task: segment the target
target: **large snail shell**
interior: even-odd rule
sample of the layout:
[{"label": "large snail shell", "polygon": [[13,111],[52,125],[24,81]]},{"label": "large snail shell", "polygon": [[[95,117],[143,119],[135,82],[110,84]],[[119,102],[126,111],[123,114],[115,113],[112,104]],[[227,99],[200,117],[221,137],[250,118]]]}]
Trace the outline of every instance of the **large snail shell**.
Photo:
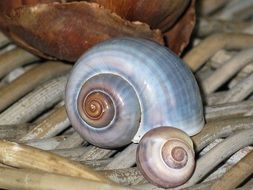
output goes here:
[{"label": "large snail shell", "polygon": [[[193,75],[187,66],[176,56],[168,49],[154,42],[143,39],[133,38],[118,38],[101,43],[95,46],[82,56],[78,61],[74,68],[67,84],[66,97],[66,101],[67,111],[72,124],[83,137],[95,145],[103,147],[117,147],[125,145],[132,141],[138,143],[142,136],[149,130],[162,126],[172,126],[181,129],[191,136],[199,132],[202,128],[204,124],[201,99],[198,87]],[[97,122],[101,117],[104,121],[101,123]],[[114,109],[108,109],[108,105],[112,105]],[[86,103],[92,100],[94,100],[93,103]],[[94,121],[96,126],[91,126]],[[86,120],[87,117],[93,121]]]},{"label": "large snail shell", "polygon": [[187,134],[180,130],[175,128],[167,127],[159,127],[149,131],[144,135],[139,144],[137,151],[137,165],[141,172],[145,177],[148,181],[160,187],[166,188],[179,186],[187,181],[191,176],[194,170],[195,166],[195,157],[193,148],[193,144],[190,138]]}]

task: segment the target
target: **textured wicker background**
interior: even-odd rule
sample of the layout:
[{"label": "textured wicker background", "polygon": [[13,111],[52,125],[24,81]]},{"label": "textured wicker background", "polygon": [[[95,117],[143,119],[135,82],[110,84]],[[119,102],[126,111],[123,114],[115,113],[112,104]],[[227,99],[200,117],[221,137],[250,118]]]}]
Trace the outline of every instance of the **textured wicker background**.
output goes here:
[{"label": "textured wicker background", "polygon": [[[0,140],[0,187],[14,189],[25,187],[45,189],[52,183],[55,189],[160,189],[147,183],[136,167],[135,162],[135,153],[137,145],[133,144],[119,150],[110,150],[94,147],[80,137],[72,128],[66,114],[63,100],[65,87],[68,75],[72,65],[61,62],[44,61],[13,44],[0,32],[0,138],[6,140]],[[231,189],[237,187],[241,189],[253,189],[252,175],[253,171],[253,55],[253,0],[219,0],[205,0],[202,6],[198,8],[199,14],[195,31],[193,35],[191,44],[183,56],[184,61],[190,65],[193,70],[202,90],[205,107],[206,126],[200,133],[192,138],[195,144],[197,160],[196,168],[193,176],[182,189]],[[85,180],[81,178],[86,175],[88,169],[81,165],[86,165],[119,184],[122,186],[102,184]],[[26,176],[30,176],[29,180],[25,180]],[[58,175],[52,173],[63,174]]]}]

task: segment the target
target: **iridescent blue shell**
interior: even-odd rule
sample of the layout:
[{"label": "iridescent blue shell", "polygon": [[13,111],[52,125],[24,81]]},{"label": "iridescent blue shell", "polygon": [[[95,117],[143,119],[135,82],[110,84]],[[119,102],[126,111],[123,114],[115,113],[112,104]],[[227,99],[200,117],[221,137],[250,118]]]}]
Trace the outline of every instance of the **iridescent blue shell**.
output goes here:
[{"label": "iridescent blue shell", "polygon": [[[123,146],[131,142],[138,143],[142,136],[149,130],[162,126],[171,126],[182,130],[190,136],[197,134],[204,125],[202,101],[197,83],[190,69],[172,52],[168,49],[154,42],[143,39],[133,38],[118,38],[103,42],[95,46],[83,55],[77,62],[68,81],[66,92],[66,102],[67,112],[74,128],[87,140],[97,146],[111,148]],[[84,84],[91,87],[86,91],[100,90],[105,91],[113,99],[117,97],[114,104],[116,110],[114,119],[106,126],[102,128],[95,128],[88,124],[78,113],[77,102],[80,91]],[[93,85],[88,85],[90,81]],[[95,89],[97,85],[100,89]]]}]

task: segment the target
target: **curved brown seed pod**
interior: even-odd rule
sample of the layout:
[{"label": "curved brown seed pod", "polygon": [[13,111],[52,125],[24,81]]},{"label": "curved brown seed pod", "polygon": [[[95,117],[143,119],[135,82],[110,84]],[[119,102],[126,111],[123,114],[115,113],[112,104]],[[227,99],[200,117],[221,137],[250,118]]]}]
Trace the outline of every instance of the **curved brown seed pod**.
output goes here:
[{"label": "curved brown seed pod", "polygon": [[95,2],[102,5],[106,8],[111,10],[121,16],[121,17],[131,21],[140,21],[149,24],[153,28],[158,28],[165,31],[173,25],[179,17],[184,11],[188,4],[189,4],[190,0],[154,0],[150,1],[126,0],[90,0],[91,2]]},{"label": "curved brown seed pod", "polygon": [[181,54],[184,49],[188,44],[190,40],[191,35],[194,28],[196,19],[195,8],[195,0],[192,0],[190,5],[181,17],[176,23],[173,27],[164,34],[166,43],[166,47],[167,46],[173,51],[177,54]]},{"label": "curved brown seed pod", "polygon": [[140,23],[132,23],[124,20],[116,15],[94,3],[80,2],[74,2],[72,3],[59,3],[39,4],[32,6],[23,6],[17,9],[14,9],[7,14],[4,13],[0,14],[0,28],[20,45],[36,54],[47,58],[52,57],[70,61],[74,61],[86,50],[97,43],[113,37],[122,36],[128,36],[148,38],[163,44],[163,40],[161,34],[158,30],[152,31],[146,24]]},{"label": "curved brown seed pod", "polygon": [[115,12],[122,17],[126,19],[131,21],[138,20],[144,22],[148,24],[153,28],[157,28],[161,29],[164,33],[166,44],[169,48],[177,54],[181,54],[184,49],[188,44],[195,24],[195,0],[181,0],[177,1],[169,0],[138,1],[136,0],[89,0],[89,1],[98,3]]},{"label": "curved brown seed pod", "polygon": [[61,2],[61,0],[1,0],[0,3],[0,10],[7,13],[14,9],[19,8],[25,5],[35,5],[41,3],[48,3],[57,2]]}]

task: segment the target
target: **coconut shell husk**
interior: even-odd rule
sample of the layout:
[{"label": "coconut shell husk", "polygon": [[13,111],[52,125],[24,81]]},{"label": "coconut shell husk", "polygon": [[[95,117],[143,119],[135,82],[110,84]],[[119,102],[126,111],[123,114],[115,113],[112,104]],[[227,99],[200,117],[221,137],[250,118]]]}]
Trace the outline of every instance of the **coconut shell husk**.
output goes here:
[{"label": "coconut shell husk", "polygon": [[46,58],[55,57],[62,60],[75,61],[88,49],[97,43],[114,37],[124,36],[139,37],[150,39],[162,44],[163,44],[162,35],[159,30],[151,30],[148,25],[138,22],[131,22],[124,20],[117,15],[108,10],[103,8],[99,5],[94,3],[80,2],[75,2],[71,3],[53,3],[30,5],[26,5],[1,14],[0,22],[0,26],[5,33],[14,40],[17,44],[38,55]]},{"label": "coconut shell husk", "polygon": [[[178,1],[170,0],[160,0],[155,3],[151,1],[145,4],[134,0],[111,0],[107,1],[101,0],[90,0],[98,3],[82,1],[75,1],[67,2],[63,0],[21,0],[17,1],[13,0],[2,0],[0,3],[0,29],[20,46],[35,54],[48,59],[58,59],[73,62],[77,60],[82,54],[94,45],[100,42],[111,38],[124,36],[146,38],[167,46],[176,53],[180,54],[187,45],[195,22],[195,7],[194,9],[195,0],[192,0],[190,6],[188,0],[182,0]],[[117,7],[121,7],[128,2],[130,8],[126,9],[118,9]],[[159,9],[159,7],[167,7],[167,9]],[[161,33],[160,29],[167,32]],[[184,13],[184,9],[187,9]]]}]

